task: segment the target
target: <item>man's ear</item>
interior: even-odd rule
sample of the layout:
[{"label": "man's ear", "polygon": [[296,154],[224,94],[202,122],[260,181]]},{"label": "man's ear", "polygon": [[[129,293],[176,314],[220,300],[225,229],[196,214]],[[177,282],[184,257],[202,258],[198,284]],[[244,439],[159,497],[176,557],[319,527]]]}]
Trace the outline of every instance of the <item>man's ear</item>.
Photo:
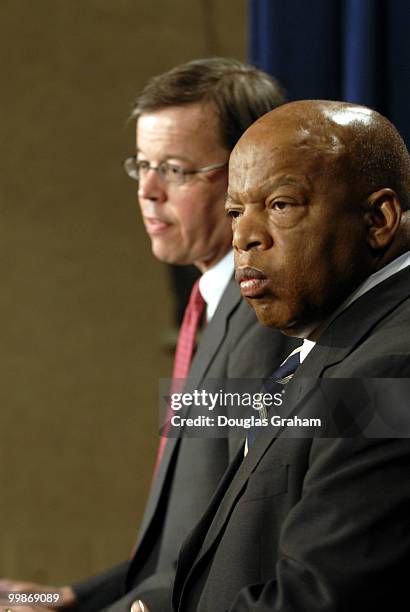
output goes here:
[{"label": "man's ear", "polygon": [[402,212],[400,202],[396,193],[391,188],[383,188],[378,191],[373,193],[367,198],[366,217],[368,224],[368,243],[374,249],[378,250],[386,248],[392,241],[400,223]]}]

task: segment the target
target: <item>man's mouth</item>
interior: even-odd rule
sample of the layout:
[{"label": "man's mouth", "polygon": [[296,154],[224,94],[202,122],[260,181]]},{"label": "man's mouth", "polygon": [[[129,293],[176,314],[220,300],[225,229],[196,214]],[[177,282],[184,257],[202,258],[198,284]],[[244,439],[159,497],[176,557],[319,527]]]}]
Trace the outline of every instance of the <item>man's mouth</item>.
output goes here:
[{"label": "man's mouth", "polygon": [[144,216],[144,221],[147,233],[150,235],[155,235],[160,234],[164,232],[172,226],[172,224],[165,221],[156,217],[152,217]]},{"label": "man's mouth", "polygon": [[235,278],[239,285],[243,296],[246,297],[255,298],[259,297],[264,293],[269,280],[260,270],[250,267],[244,267],[236,269]]}]

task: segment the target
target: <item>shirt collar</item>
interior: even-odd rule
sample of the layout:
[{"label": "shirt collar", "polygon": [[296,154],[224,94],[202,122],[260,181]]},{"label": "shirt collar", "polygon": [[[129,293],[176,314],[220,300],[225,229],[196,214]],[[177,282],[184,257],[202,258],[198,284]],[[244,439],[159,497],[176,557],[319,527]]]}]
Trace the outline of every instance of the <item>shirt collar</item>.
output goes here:
[{"label": "shirt collar", "polygon": [[206,313],[208,323],[216,311],[216,310],[223,294],[232,276],[234,268],[233,251],[229,251],[218,263],[204,273],[201,277],[199,283],[200,292],[206,303],[207,308]]},{"label": "shirt collar", "polygon": [[340,313],[365,293],[388,278],[410,265],[410,251],[406,252],[376,272],[371,275],[361,284],[355,290],[341,305],[332,316],[332,320]]},{"label": "shirt collar", "polygon": [[309,353],[314,347],[316,343],[316,342],[308,340],[309,339],[304,339],[303,343],[300,349],[300,363],[302,363]]}]

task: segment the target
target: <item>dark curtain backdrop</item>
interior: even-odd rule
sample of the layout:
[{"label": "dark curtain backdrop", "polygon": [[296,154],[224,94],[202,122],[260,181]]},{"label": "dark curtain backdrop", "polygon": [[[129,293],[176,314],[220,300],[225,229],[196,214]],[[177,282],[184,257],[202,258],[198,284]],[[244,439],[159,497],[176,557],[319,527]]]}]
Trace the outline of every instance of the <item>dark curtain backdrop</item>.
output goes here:
[{"label": "dark curtain backdrop", "polygon": [[410,147],[410,0],[249,0],[250,24],[249,61],[277,77],[285,87],[290,100],[319,98],[351,101],[371,106],[388,117],[398,129]]}]

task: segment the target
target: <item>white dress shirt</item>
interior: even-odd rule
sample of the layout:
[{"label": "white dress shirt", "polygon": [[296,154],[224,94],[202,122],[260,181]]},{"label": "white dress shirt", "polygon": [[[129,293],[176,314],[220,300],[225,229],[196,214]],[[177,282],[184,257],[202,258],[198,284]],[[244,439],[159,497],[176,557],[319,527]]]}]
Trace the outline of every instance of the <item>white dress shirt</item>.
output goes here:
[{"label": "white dress shirt", "polygon": [[199,290],[206,303],[206,317],[208,322],[210,321],[216,310],[224,292],[233,274],[234,268],[233,251],[229,251],[218,263],[204,273],[201,277],[199,283]]}]

